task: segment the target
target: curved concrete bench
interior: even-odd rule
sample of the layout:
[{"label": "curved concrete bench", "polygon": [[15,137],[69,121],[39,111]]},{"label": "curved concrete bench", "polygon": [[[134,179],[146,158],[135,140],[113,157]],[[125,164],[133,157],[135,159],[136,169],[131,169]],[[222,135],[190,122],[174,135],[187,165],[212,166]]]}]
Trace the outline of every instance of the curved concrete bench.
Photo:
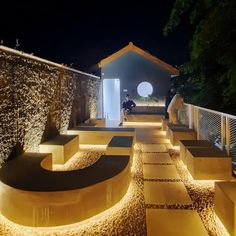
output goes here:
[{"label": "curved concrete bench", "polygon": [[5,163],[0,170],[1,189],[0,196],[0,210],[3,215],[12,221],[19,224],[30,226],[41,226],[43,227],[69,224],[83,220],[99,213],[111,207],[119,201],[126,194],[130,181],[130,156],[103,156],[93,165],[84,169],[65,172],[53,172],[45,169],[40,165],[50,165],[51,159],[51,154],[30,153],[26,153],[18,157]]},{"label": "curved concrete bench", "polygon": [[106,145],[109,143],[113,136],[134,136],[135,134],[135,129],[133,128],[116,128],[88,127],[76,127],[71,129],[67,130],[67,134],[74,135],[79,135],[80,139],[80,144],[95,144]]}]

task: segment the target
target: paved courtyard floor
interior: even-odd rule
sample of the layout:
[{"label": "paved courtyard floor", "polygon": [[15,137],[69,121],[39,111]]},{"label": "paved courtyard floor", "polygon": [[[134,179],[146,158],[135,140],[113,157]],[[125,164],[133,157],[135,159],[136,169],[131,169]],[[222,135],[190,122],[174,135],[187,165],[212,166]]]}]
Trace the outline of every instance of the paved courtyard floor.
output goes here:
[{"label": "paved courtyard floor", "polygon": [[[206,182],[194,181],[180,159],[178,150],[173,149],[161,128],[155,126],[151,128],[149,124],[146,128],[140,125],[136,127],[136,142],[134,149],[133,163],[131,168],[132,178],[130,186],[127,193],[120,202],[110,209],[100,214],[82,222],[65,226],[45,228],[36,228],[20,226],[9,221],[4,216],[0,215],[0,235],[38,235],[42,236],[61,235],[158,235],[162,236],[177,235],[195,235],[199,236],[204,235],[224,236],[228,235],[213,211],[214,187],[214,182],[210,181]],[[82,150],[72,160],[62,167],[55,167],[59,170],[70,170],[76,168],[83,168],[92,164],[104,153],[105,147],[93,145],[95,146],[84,146]],[[96,195],[94,199],[96,202]]]}]

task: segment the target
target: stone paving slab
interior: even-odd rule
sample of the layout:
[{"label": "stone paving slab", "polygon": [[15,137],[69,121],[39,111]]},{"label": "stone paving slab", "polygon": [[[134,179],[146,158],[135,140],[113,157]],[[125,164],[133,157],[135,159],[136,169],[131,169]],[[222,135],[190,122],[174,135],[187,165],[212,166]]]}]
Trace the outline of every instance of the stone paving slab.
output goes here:
[{"label": "stone paving slab", "polygon": [[179,174],[178,174],[175,166],[173,165],[143,165],[143,174],[145,179],[167,179],[176,180],[180,180],[180,178]]},{"label": "stone paving slab", "polygon": [[142,159],[143,163],[152,164],[173,164],[173,160],[172,162],[170,155],[167,153],[143,153],[142,155]]},{"label": "stone paving slab", "polygon": [[165,145],[163,144],[142,144],[142,152],[150,153],[159,152],[167,152],[167,149]]},{"label": "stone paving slab", "polygon": [[145,202],[146,204],[167,205],[179,204],[182,205],[188,205],[192,204],[192,202],[183,183],[181,182],[158,182],[144,181],[144,190]]},{"label": "stone paving slab", "polygon": [[146,209],[147,234],[149,236],[203,236],[207,236],[208,234],[197,212],[193,210],[182,210],[172,209]]}]

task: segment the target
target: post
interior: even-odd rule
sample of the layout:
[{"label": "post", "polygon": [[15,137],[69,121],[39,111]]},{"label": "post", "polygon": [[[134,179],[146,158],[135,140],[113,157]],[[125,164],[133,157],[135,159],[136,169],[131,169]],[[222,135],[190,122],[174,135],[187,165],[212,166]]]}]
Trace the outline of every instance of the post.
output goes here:
[{"label": "post", "polygon": [[195,129],[197,133],[197,140],[201,139],[200,138],[200,130],[199,115],[199,108],[198,107],[194,107],[194,117]]},{"label": "post", "polygon": [[225,145],[226,141],[225,143],[226,138],[225,131],[226,127],[225,122],[225,118],[222,114],[221,116],[221,149],[224,150]]},{"label": "post", "polygon": [[225,128],[225,146],[227,154],[228,155],[230,155],[230,118],[226,117]]},{"label": "post", "polygon": [[194,127],[194,106],[192,104],[188,104],[188,125],[190,129],[193,129]]}]

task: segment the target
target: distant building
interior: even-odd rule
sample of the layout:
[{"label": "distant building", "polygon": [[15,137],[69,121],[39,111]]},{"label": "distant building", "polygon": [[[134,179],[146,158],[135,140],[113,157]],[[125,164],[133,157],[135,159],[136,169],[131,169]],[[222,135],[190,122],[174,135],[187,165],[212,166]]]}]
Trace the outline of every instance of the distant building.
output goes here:
[{"label": "distant building", "polygon": [[165,103],[165,97],[170,86],[171,77],[178,75],[179,73],[178,69],[164,62],[156,57],[134,45],[131,41],[128,45],[115,53],[100,61],[97,66],[97,69],[100,69],[101,77],[103,81],[103,102],[104,116],[111,119],[116,119],[119,115],[120,106],[126,94],[129,93],[138,105],[136,109],[137,112],[157,112],[161,110],[160,107],[163,107]]}]

